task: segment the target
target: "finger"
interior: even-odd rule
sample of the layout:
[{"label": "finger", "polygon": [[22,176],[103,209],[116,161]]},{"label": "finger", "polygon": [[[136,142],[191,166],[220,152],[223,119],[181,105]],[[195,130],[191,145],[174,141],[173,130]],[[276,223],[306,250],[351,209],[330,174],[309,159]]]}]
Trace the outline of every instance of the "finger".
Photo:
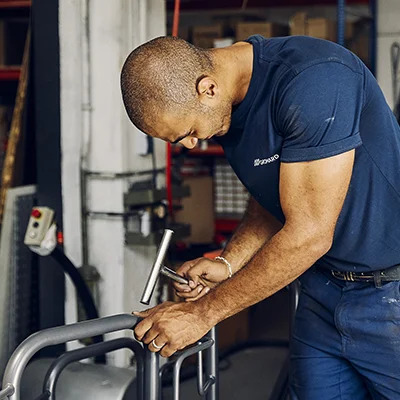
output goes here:
[{"label": "finger", "polygon": [[186,262],[179,267],[176,271],[179,275],[184,276],[185,276],[187,271],[195,265],[200,259],[201,258],[196,258],[198,259],[191,260]]},{"label": "finger", "polygon": [[149,316],[151,312],[152,309],[146,309],[148,310],[138,311],[133,311],[132,314],[141,318],[145,318]]},{"label": "finger", "polygon": [[191,288],[186,284],[181,284],[177,282],[174,281],[173,284],[173,286],[176,291],[183,292],[187,292],[191,291]]},{"label": "finger", "polygon": [[147,318],[143,320],[135,327],[134,332],[135,336],[137,340],[141,341],[143,337],[146,333],[149,329],[150,330],[153,324],[152,320],[149,318]]},{"label": "finger", "polygon": [[[189,286],[192,288],[196,287],[197,285],[203,281],[201,278],[208,271],[206,271],[204,263],[199,263],[198,265],[194,265],[191,269],[187,271],[186,276],[189,280]],[[191,284],[193,281],[194,285]]]},{"label": "finger", "polygon": [[160,352],[165,346],[167,342],[166,341],[166,340],[159,336],[156,337],[156,338],[149,343],[148,348],[151,352]]},{"label": "finger", "polygon": [[204,296],[211,290],[209,289],[211,288],[207,287],[202,291],[195,297],[186,298],[185,301],[190,302],[191,302],[195,301]]},{"label": "finger", "polygon": [[146,344],[149,345],[152,341],[153,340],[158,336],[159,336],[159,332],[153,328],[155,327],[153,325],[152,329],[148,330],[143,337],[141,341]]},{"label": "finger", "polygon": [[168,344],[161,349],[160,354],[162,356],[166,358],[170,357],[178,350]]},{"label": "finger", "polygon": [[179,293],[177,292],[178,297],[183,298],[191,298],[196,297],[204,290],[204,286],[203,285],[199,285],[199,286],[187,293],[185,292],[181,292]]}]

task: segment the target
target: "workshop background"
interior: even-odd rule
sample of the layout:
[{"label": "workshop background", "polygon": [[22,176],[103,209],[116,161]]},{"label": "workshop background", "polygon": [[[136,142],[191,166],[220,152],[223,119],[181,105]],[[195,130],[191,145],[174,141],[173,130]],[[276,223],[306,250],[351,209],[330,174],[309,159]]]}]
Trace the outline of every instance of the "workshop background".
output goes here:
[{"label": "workshop background", "polygon": [[[53,258],[35,255],[22,243],[32,207],[41,206],[55,210],[59,245],[83,276],[92,292],[100,317],[144,308],[139,301],[164,228],[171,227],[175,232],[168,258],[168,267],[175,268],[185,261],[207,254],[214,257],[231,235],[244,212],[248,195],[226,161],[222,148],[212,141],[200,143],[193,151],[148,138],[131,124],[123,107],[119,81],[122,64],[131,49],[153,38],[172,33],[176,3],[179,7],[178,36],[200,47],[223,47],[254,34],[266,36],[305,35],[341,42],[360,57],[376,76],[391,108],[399,110],[400,50],[400,0],[180,0],[0,0],[0,167],[1,171],[0,204],[1,231],[0,248],[0,377],[11,353],[24,338],[41,329],[75,322],[86,318],[73,285]],[[219,349],[226,357],[221,362],[221,399],[265,399],[272,390],[286,359],[291,315],[290,292],[284,290],[219,325]],[[125,349],[106,355],[109,365],[126,368],[132,365],[131,353]],[[161,279],[151,304],[173,297],[169,281]],[[40,357],[52,357],[64,351],[64,345],[41,351]],[[190,400],[190,378],[182,393]],[[345,26],[343,38],[337,35],[338,23]],[[67,344],[69,349],[85,346],[79,341]],[[122,334],[111,334],[106,337],[118,337]]]}]

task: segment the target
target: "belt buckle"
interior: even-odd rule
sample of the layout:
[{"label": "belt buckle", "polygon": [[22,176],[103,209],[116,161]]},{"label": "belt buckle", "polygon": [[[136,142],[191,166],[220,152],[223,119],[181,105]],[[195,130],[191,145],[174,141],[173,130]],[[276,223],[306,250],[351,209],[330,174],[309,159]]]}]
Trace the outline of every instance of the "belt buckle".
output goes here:
[{"label": "belt buckle", "polygon": [[335,278],[346,281],[350,281],[354,282],[355,281],[354,276],[352,271],[339,271],[331,270],[331,273]]}]

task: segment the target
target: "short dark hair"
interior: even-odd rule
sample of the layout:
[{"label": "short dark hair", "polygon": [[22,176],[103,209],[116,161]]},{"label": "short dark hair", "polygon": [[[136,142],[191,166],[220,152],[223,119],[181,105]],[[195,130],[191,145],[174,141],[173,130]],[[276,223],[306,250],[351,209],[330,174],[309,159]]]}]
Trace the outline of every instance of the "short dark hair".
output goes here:
[{"label": "short dark hair", "polygon": [[190,107],[196,98],[196,87],[199,80],[213,70],[211,50],[197,48],[184,40],[176,37],[158,37],[138,47],[131,52],[124,63],[121,73],[121,88],[123,100],[127,113],[133,124],[143,131],[148,129],[148,121],[151,116],[161,110],[170,110],[177,106],[186,106]]}]

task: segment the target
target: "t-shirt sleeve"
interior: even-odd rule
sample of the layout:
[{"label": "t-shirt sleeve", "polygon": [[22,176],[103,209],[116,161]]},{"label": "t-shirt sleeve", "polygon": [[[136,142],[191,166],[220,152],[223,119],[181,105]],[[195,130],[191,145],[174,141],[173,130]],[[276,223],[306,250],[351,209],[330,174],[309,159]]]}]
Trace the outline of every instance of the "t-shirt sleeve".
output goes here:
[{"label": "t-shirt sleeve", "polygon": [[277,110],[277,120],[276,124],[283,139],[281,162],[294,162],[309,161],[333,156],[348,151],[357,147],[362,143],[359,131],[360,118],[363,102],[363,74],[354,71],[347,66],[336,62],[326,62],[309,67],[294,77],[282,91]]}]

